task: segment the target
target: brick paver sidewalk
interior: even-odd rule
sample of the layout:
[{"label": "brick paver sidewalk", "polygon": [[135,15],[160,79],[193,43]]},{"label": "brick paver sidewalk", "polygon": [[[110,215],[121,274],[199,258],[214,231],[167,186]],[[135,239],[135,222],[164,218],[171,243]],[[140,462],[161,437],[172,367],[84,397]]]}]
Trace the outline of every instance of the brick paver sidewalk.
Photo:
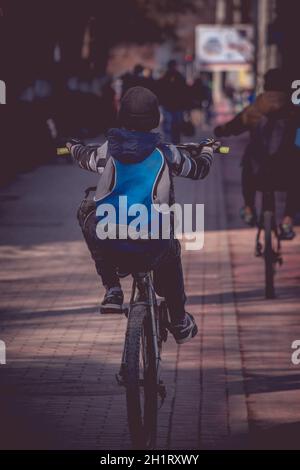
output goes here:
[{"label": "brick paver sidewalk", "polygon": [[[0,365],[0,403],[2,422],[8,423],[1,439],[1,447],[34,448],[125,449],[130,447],[126,421],[125,392],[116,383],[114,376],[119,366],[126,325],[126,318],[102,317],[98,314],[98,305],[103,293],[74,216],[83,189],[95,181],[94,176],[71,165],[62,164],[44,167],[22,176],[8,188],[1,190],[0,270],[2,307],[0,337],[7,345],[7,365]],[[283,300],[276,305],[261,301],[262,289],[261,265],[252,256],[253,231],[240,229],[233,214],[238,201],[237,189],[238,179],[236,160],[225,163],[216,159],[213,172],[205,182],[176,181],[179,201],[205,203],[205,247],[201,252],[183,251],[183,258],[187,292],[189,296],[188,310],[196,317],[200,333],[193,341],[178,348],[171,337],[163,350],[163,376],[169,394],[159,413],[158,445],[164,449],[186,449],[243,447],[249,444],[253,424],[261,429],[275,421],[283,424],[291,407],[295,406],[293,415],[299,422],[299,375],[284,358],[278,343],[285,347],[287,361],[291,338],[297,334],[296,308],[300,301],[297,287],[289,287],[300,276],[294,253],[294,246],[290,245],[287,262],[278,280],[282,284]],[[128,296],[130,279],[125,279],[124,286]],[[286,310],[283,321],[280,312],[282,301]],[[274,406],[273,415],[266,404],[269,399]],[[272,401],[274,386],[279,395]],[[286,329],[282,338],[282,323]],[[226,232],[228,224],[233,228]]]},{"label": "brick paver sidewalk", "polygon": [[[264,260],[254,257],[255,229],[246,229],[236,216],[241,205],[240,188],[237,184],[239,173],[239,158],[236,158],[243,143],[243,138],[231,142],[232,150],[232,159],[223,160],[222,170],[229,230],[228,234],[233,270],[233,276],[240,340],[242,347],[242,358],[250,428],[250,438],[247,443],[252,447],[281,449],[286,448],[299,449],[300,417],[300,365],[294,365],[291,360],[292,350],[292,342],[300,338],[300,226],[296,227],[297,237],[291,242],[282,242],[283,266],[277,269],[275,281],[277,299],[273,300],[264,300]],[[278,218],[282,217],[284,206],[284,194],[277,194],[276,201]]]}]

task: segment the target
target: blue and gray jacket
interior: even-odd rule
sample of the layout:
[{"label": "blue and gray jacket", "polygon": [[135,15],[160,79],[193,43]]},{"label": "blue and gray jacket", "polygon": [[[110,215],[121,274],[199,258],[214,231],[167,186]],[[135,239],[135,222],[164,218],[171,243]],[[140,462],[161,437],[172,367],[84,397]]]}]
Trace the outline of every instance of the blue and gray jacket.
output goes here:
[{"label": "blue and gray jacket", "polygon": [[212,163],[213,153],[212,147],[204,146],[201,152],[196,158],[191,156],[187,150],[183,149],[178,149],[175,145],[169,144],[162,144],[160,134],[151,132],[128,131],[130,130],[115,128],[109,131],[107,141],[100,146],[86,146],[79,144],[73,145],[71,149],[71,153],[81,168],[97,173],[101,176],[97,188],[95,198],[96,201],[105,197],[111,190],[115,184],[116,170],[119,165],[129,165],[138,164],[146,161],[155,152],[159,152],[161,159],[161,166],[153,193],[156,203],[166,203],[171,205],[175,202],[173,180],[174,176],[184,177],[196,180],[205,178],[209,172]]}]

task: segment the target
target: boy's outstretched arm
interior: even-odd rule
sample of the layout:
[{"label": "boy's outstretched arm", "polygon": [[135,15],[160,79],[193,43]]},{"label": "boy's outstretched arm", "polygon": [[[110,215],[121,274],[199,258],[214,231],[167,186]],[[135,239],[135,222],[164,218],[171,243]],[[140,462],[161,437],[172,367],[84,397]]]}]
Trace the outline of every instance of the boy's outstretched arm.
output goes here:
[{"label": "boy's outstretched arm", "polygon": [[81,168],[98,173],[102,173],[104,168],[107,161],[107,141],[102,145],[88,146],[84,145],[80,142],[75,140],[70,140],[66,145],[70,151],[74,159],[78,164]]},{"label": "boy's outstretched arm", "polygon": [[185,149],[180,149],[173,145],[168,144],[163,146],[164,153],[172,170],[173,175],[183,177],[190,178],[194,180],[205,178],[209,173],[213,159],[213,147],[210,143],[208,138],[208,145],[204,145],[200,151],[196,154]]}]

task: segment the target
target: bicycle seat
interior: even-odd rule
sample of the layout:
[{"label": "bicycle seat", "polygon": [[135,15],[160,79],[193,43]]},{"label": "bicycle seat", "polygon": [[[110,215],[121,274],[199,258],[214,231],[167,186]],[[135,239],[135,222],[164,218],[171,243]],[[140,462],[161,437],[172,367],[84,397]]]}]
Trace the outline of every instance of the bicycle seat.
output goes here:
[{"label": "bicycle seat", "polygon": [[147,271],[143,272],[132,272],[127,270],[117,269],[117,273],[118,277],[123,278],[127,277],[128,275],[132,275],[133,277],[137,279],[141,279],[145,277],[148,273]]},{"label": "bicycle seat", "polygon": [[141,279],[146,277],[147,275],[148,273],[149,275],[149,271],[144,271],[146,272],[139,272],[133,273],[134,278],[137,279]]},{"label": "bicycle seat", "polygon": [[129,271],[121,270],[117,270],[117,276],[120,278],[124,278],[131,274],[131,272]]}]

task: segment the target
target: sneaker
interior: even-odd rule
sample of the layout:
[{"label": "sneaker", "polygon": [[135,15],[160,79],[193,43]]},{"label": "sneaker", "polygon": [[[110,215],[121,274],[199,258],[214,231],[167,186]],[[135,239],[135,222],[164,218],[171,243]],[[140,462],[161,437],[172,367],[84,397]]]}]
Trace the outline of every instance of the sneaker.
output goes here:
[{"label": "sneaker", "polygon": [[117,313],[123,313],[123,306],[124,296],[122,291],[120,287],[114,287],[107,289],[103,300],[100,307],[100,313],[102,314]]},{"label": "sneaker", "polygon": [[245,206],[240,209],[240,216],[241,218],[248,226],[253,227],[256,225],[257,221],[255,210],[251,209],[249,206]]},{"label": "sneaker", "polygon": [[182,344],[189,341],[197,334],[198,330],[197,326],[195,322],[194,317],[190,314],[186,312],[184,318],[181,323],[180,323],[176,325],[171,325],[169,326],[169,330],[172,334],[177,344]]},{"label": "sneaker", "polygon": [[296,235],[296,234],[293,229],[293,227],[292,225],[287,223],[284,223],[279,225],[279,231],[280,231],[279,235],[279,239],[282,240],[293,240]]}]

